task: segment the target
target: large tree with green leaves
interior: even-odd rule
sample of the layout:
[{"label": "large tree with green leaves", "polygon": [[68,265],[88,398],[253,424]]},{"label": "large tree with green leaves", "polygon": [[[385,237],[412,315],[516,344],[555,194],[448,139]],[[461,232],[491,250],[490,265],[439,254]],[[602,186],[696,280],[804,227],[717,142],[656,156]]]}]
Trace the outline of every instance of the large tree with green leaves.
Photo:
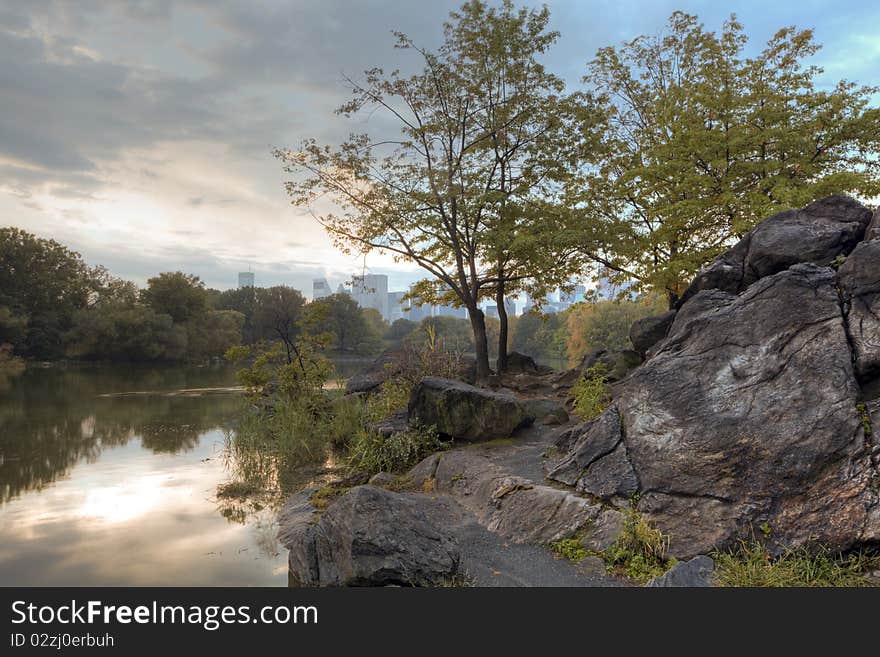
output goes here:
[{"label": "large tree with green leaves", "polygon": [[352,82],[353,98],[338,110],[343,115],[381,111],[400,128],[398,135],[377,139],[357,134],[336,149],[308,140],[299,149],[275,151],[286,171],[294,175],[286,187],[296,206],[309,208],[342,250],[364,252],[380,250],[424,268],[436,282],[434,293],[466,308],[474,336],[478,379],[489,375],[486,323],[479,304],[486,297],[502,297],[522,281],[547,279],[563,236],[557,230],[558,241],[535,242],[539,233],[531,229],[544,218],[528,205],[531,198],[548,199],[562,169],[576,159],[574,147],[565,150],[583,130],[576,129],[583,108],[563,96],[563,83],[545,70],[538,60],[559,36],[548,29],[548,9],[517,9],[508,1],[496,9],[476,0],[462,6],[445,25],[443,43],[435,53],[420,47],[404,34],[397,34],[397,47],[419,56],[423,69],[409,77],[376,69],[367,71],[362,82]]},{"label": "large tree with green leaves", "polygon": [[811,31],[789,27],[779,30],[757,55],[746,57],[747,37],[733,15],[718,33],[707,31],[695,16],[676,11],[662,36],[641,36],[618,47],[602,48],[590,65],[586,81],[602,94],[608,119],[600,166],[579,180],[570,205],[585,212],[583,246],[589,257],[644,287],[661,290],[674,304],[686,283],[699,268],[763,218],[776,211],[801,206],[819,197],[842,192],[869,197],[879,193],[877,152],[880,144],[880,110],[868,106],[876,89],[842,81],[830,86],[819,83],[823,70],[808,61],[818,50]]},{"label": "large tree with green leaves", "polygon": [[88,304],[96,288],[96,272],[87,266],[79,254],[53,240],[43,239],[18,228],[0,228],[0,307],[7,309],[3,311],[4,336],[0,341],[9,340],[20,355],[36,358],[54,358],[64,354],[63,336],[70,327],[74,313]]}]

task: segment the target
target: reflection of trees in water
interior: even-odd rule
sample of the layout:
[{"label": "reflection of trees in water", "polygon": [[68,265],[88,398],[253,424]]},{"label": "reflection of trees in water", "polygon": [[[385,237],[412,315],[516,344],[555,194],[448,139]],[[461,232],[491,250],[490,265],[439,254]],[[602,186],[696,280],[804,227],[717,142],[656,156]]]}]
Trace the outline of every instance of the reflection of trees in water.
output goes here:
[{"label": "reflection of trees in water", "polygon": [[142,436],[142,445],[156,453],[177,453],[195,448],[200,434],[231,421],[240,403],[236,395],[178,396],[145,395],[116,397],[99,397],[104,394],[131,391],[153,390],[168,391],[177,389],[221,386],[230,384],[231,374],[226,368],[141,368],[94,366],[87,367],[32,369],[17,378],[0,398],[0,504],[26,491],[38,490],[64,474],[79,461],[94,462],[105,448],[124,445],[135,436]]}]

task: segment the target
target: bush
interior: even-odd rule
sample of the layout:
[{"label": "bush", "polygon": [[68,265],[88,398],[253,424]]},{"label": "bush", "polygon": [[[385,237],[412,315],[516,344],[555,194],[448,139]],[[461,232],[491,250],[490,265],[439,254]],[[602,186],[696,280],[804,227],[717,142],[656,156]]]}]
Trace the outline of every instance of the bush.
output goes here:
[{"label": "bush", "polygon": [[600,364],[596,364],[585,372],[584,376],[572,387],[572,395],[574,399],[575,410],[586,420],[590,420],[599,416],[607,407],[611,400],[610,392],[606,380],[606,369]]},{"label": "bush", "polygon": [[435,427],[411,427],[404,431],[393,434],[386,438],[375,432],[366,430],[359,432],[349,447],[349,464],[352,470],[372,475],[381,472],[399,472],[414,465],[432,453],[446,448],[447,444],[440,440]]},{"label": "bush", "polygon": [[757,540],[741,541],[735,548],[728,551],[717,551],[711,555],[715,561],[717,582],[722,586],[743,587],[860,587],[872,585],[864,575],[880,567],[880,557],[861,554],[840,555],[822,547],[790,549],[774,559]]}]

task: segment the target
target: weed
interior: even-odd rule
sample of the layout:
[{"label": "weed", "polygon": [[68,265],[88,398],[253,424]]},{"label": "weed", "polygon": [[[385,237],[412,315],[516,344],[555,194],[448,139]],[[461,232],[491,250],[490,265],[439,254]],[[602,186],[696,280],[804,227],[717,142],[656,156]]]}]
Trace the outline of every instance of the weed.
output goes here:
[{"label": "weed", "polygon": [[606,380],[606,368],[600,364],[596,364],[585,372],[579,381],[573,386],[572,391],[576,411],[586,420],[590,420],[599,416],[611,402],[610,392]]},{"label": "weed", "polygon": [[435,427],[412,426],[405,430],[385,437],[376,432],[365,430],[356,435],[349,448],[349,466],[354,471],[372,474],[380,472],[399,472],[414,465],[430,454],[446,448],[449,444],[441,442]]},{"label": "weed", "polygon": [[616,541],[603,555],[610,570],[621,573],[634,580],[643,582],[661,575],[675,563],[674,559],[667,558],[669,539],[658,530],[650,526],[647,521],[634,507],[626,511],[622,532]]},{"label": "weed", "polygon": [[574,563],[577,563],[587,557],[589,553],[581,544],[577,538],[568,538],[555,541],[550,543],[549,547],[552,552]]},{"label": "weed", "polygon": [[733,549],[726,551],[717,551],[710,556],[715,560],[717,581],[721,586],[738,587],[857,587],[870,586],[871,582],[866,578],[866,574],[880,567],[880,557],[860,553],[843,555],[821,547],[790,549],[775,558],[756,540],[743,540]]}]

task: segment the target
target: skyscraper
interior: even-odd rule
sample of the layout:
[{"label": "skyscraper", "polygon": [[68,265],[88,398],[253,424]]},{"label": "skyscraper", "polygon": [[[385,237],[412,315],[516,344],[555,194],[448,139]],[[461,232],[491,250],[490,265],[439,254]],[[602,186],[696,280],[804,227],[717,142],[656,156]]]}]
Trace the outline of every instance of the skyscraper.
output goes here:
[{"label": "skyscraper", "polygon": [[381,274],[368,274],[361,276],[354,276],[352,282],[352,296],[362,308],[375,308],[387,322],[389,314],[388,309],[388,276]]},{"label": "skyscraper", "polygon": [[313,299],[319,299],[331,295],[332,293],[330,286],[325,278],[313,279]]},{"label": "skyscraper", "polygon": [[241,289],[247,287],[255,287],[255,274],[252,272],[240,272],[238,275],[238,288]]}]

